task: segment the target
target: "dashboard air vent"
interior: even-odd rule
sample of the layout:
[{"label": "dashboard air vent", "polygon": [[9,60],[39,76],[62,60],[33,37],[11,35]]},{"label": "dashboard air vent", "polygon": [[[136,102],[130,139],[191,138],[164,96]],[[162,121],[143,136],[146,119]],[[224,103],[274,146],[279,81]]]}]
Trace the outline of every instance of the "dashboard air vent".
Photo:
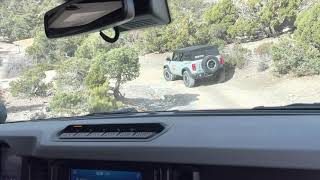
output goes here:
[{"label": "dashboard air vent", "polygon": [[106,124],[84,125],[71,125],[67,127],[59,133],[59,138],[62,139],[148,139],[164,131],[165,127],[159,123],[142,123],[138,124]]}]

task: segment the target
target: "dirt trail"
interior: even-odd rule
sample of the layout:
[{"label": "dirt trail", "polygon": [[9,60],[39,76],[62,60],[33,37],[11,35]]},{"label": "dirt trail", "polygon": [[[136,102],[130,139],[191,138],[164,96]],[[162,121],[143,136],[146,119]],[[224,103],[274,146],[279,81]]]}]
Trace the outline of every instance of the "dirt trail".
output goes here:
[{"label": "dirt trail", "polygon": [[214,82],[205,82],[194,88],[186,88],[181,80],[170,82],[166,82],[162,76],[162,68],[166,55],[160,54],[150,54],[140,59],[142,69],[140,77],[135,80],[124,85],[123,91],[131,104],[140,109],[145,110],[171,110],[178,109],[182,110],[199,109],[214,109],[247,108],[251,108],[259,106],[277,106],[290,104],[299,102],[302,103],[309,103],[320,102],[320,83],[320,76],[297,78],[286,77],[280,78],[275,77],[268,71],[259,73],[252,69],[240,70],[236,70],[231,79],[224,83],[220,84],[214,84]]}]

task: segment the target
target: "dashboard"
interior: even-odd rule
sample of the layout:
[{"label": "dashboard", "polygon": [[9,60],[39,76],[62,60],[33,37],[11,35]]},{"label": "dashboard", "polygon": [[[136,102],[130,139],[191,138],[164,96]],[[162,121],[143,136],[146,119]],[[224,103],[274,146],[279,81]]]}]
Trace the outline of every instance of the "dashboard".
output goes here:
[{"label": "dashboard", "polygon": [[0,169],[0,180],[7,180],[202,180],[223,179],[227,180],[240,179],[287,179],[320,179],[320,115],[316,112],[294,112],[234,111],[232,112],[191,113],[134,113],[127,115],[107,115],[54,119],[43,121],[34,121],[4,124],[0,125],[1,160]]}]

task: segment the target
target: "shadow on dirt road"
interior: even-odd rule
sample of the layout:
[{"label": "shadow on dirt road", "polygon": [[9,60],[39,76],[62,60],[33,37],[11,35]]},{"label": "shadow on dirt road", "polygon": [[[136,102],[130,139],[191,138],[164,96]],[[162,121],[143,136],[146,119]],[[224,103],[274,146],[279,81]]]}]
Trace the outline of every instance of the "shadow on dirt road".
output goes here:
[{"label": "shadow on dirt road", "polygon": [[174,95],[165,95],[163,98],[159,99],[136,98],[126,98],[123,100],[124,104],[130,105],[130,106],[134,107],[140,111],[167,111],[175,107],[184,106],[186,106],[193,102],[198,100],[198,94],[176,94]]},{"label": "shadow on dirt road", "polygon": [[198,83],[198,86],[210,86],[212,85],[224,83],[230,80],[234,77],[235,73],[235,66],[234,66],[227,64],[225,66],[225,76],[224,80],[218,83],[218,81],[217,77],[206,78],[202,80]]}]

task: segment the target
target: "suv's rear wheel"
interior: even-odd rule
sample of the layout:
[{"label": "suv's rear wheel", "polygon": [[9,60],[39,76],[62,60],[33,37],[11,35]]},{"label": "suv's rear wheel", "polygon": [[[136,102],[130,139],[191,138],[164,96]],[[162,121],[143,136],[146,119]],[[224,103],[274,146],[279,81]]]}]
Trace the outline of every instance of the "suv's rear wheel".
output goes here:
[{"label": "suv's rear wheel", "polygon": [[166,81],[173,81],[177,79],[177,77],[173,74],[172,74],[168,68],[164,68],[164,74],[163,74]]},{"label": "suv's rear wheel", "polygon": [[195,86],[195,80],[188,71],[184,71],[183,75],[183,79],[185,86],[191,88]]},{"label": "suv's rear wheel", "polygon": [[209,74],[213,74],[218,71],[219,67],[219,61],[217,57],[211,56],[207,56],[203,59],[202,64],[202,68],[205,72],[205,73]]}]

